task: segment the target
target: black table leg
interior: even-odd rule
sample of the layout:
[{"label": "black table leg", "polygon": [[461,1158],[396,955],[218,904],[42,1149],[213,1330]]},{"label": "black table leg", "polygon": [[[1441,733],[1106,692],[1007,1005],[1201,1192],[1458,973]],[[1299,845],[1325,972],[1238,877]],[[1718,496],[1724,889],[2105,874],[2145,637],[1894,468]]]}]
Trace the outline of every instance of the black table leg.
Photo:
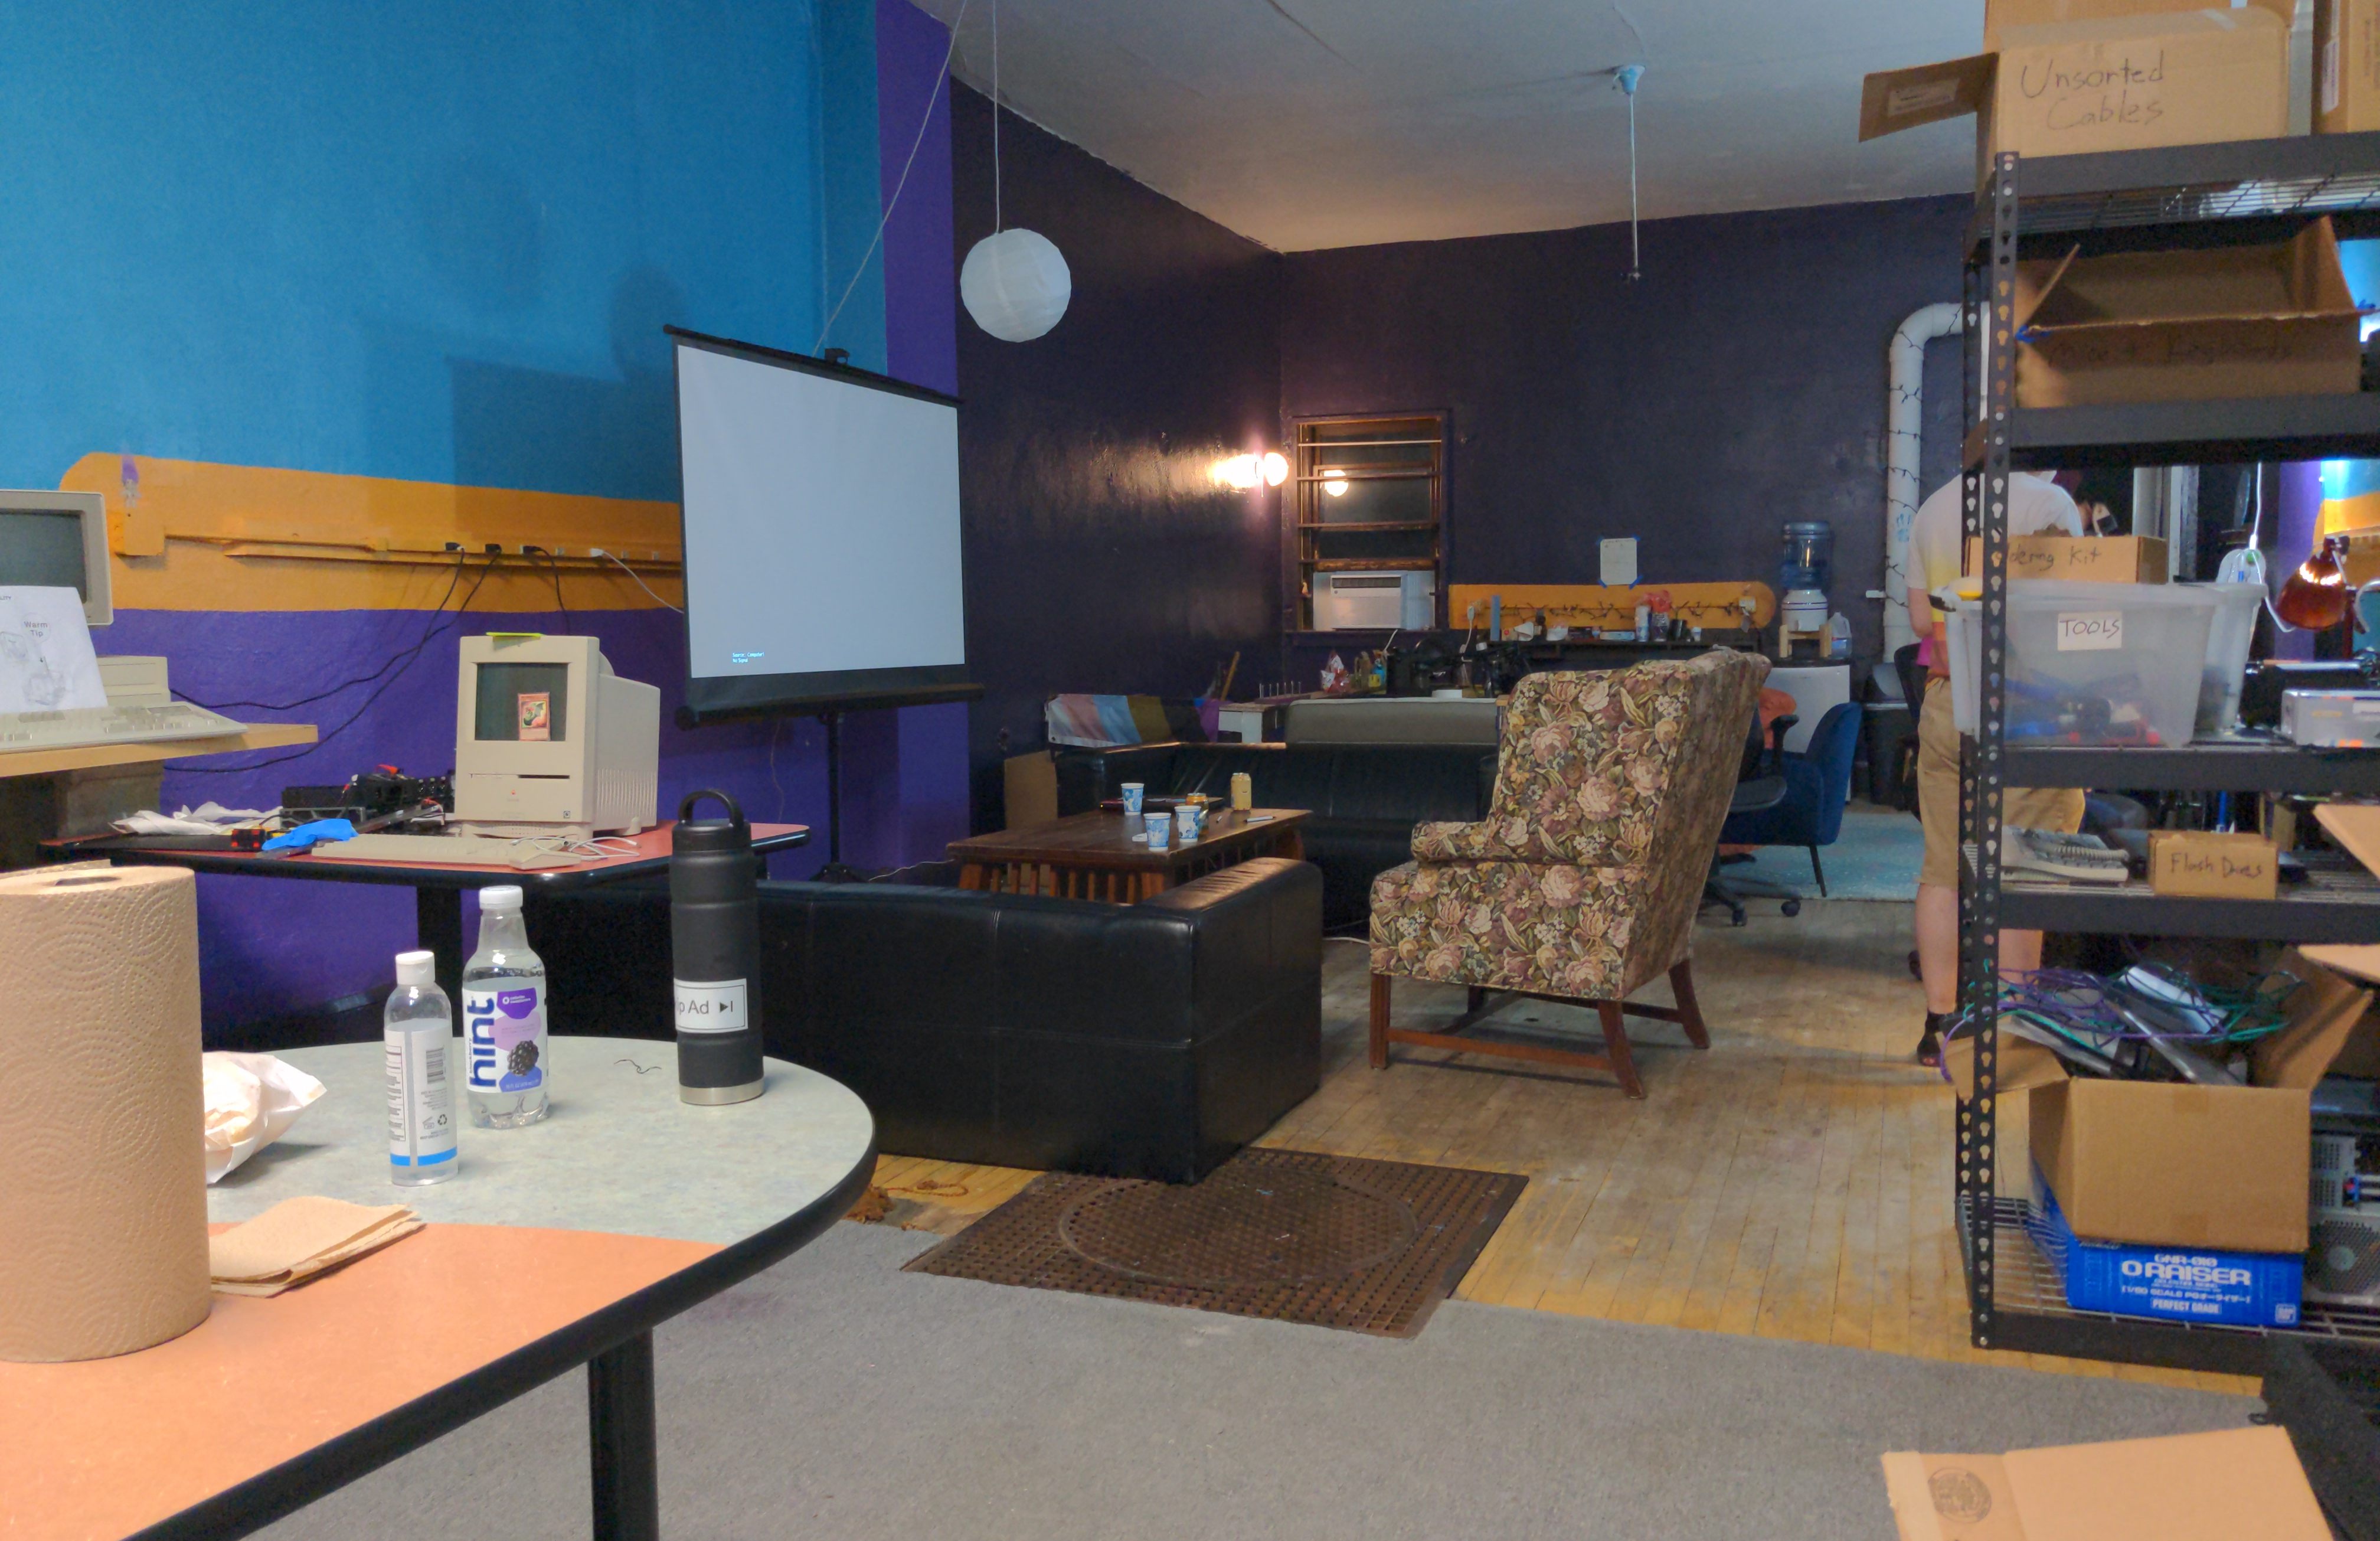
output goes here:
[{"label": "black table leg", "polygon": [[435,977],[438,985],[459,1011],[461,975],[465,956],[461,928],[461,890],[451,888],[423,887],[415,889],[417,907],[417,947],[435,953]]},{"label": "black table leg", "polygon": [[597,1541],[658,1541],[659,1530],[652,1344],[650,1333],[640,1333],[589,1361],[588,1373],[593,1535]]}]

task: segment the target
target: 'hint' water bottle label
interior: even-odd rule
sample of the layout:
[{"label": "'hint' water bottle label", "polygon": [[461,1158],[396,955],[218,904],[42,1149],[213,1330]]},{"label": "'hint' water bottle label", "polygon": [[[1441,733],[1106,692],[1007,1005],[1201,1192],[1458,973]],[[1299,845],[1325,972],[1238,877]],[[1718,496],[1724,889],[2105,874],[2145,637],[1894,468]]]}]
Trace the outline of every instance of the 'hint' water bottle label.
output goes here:
[{"label": "'hint' water bottle label", "polygon": [[742,1031],[749,1026],[747,981],[740,979],[699,984],[674,979],[676,1031],[692,1033],[723,1033]]},{"label": "'hint' water bottle label", "polygon": [[465,1028],[469,1058],[468,1084],[473,1091],[484,1094],[507,1094],[535,1089],[543,1083],[542,1042],[545,1036],[545,1011],[540,991],[535,986],[516,986],[464,989]]}]

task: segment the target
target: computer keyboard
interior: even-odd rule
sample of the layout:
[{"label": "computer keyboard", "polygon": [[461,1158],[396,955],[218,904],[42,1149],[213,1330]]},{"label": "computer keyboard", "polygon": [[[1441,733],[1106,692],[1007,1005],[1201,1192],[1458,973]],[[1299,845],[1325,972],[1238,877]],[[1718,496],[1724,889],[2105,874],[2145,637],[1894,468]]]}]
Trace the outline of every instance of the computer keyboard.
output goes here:
[{"label": "computer keyboard", "polygon": [[2011,827],[2004,831],[2002,867],[2008,871],[2052,877],[2068,882],[2102,885],[2121,885],[2130,877],[2130,860],[2126,853],[2094,835]]},{"label": "computer keyboard", "polygon": [[397,864],[507,866],[525,871],[550,870],[579,866],[613,853],[577,848],[555,849],[565,837],[506,837],[474,835],[366,833],[343,841],[322,842],[312,848],[312,854],[322,859]]}]

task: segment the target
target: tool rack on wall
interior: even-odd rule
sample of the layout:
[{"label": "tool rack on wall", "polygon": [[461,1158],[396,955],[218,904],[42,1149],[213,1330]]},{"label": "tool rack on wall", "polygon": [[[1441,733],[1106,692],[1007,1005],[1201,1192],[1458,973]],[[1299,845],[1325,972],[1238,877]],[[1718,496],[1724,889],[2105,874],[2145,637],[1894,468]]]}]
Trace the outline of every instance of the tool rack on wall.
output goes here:
[{"label": "tool rack on wall", "polygon": [[[2029,1241],[2027,1200],[1999,1195],[1997,1181],[1998,941],[1999,928],[2305,942],[2380,943],[2380,881],[2362,872],[2328,874],[2270,900],[2168,898],[2136,890],[2081,892],[2002,876],[2002,793],[2008,786],[2380,796],[2380,753],[2225,743],[2161,749],[2010,746],[2006,736],[2008,478],[2015,471],[2380,458],[2380,393],[2023,409],[2013,400],[2017,263],[2022,259],[2286,239],[2315,217],[2332,216],[2342,238],[2380,236],[2380,134],[2363,132],[2038,159],[1997,155],[1977,198],[1965,263],[1964,531],[1983,545],[1982,684],[1975,733],[1962,752],[1961,844],[1973,855],[1961,890],[1960,1007],[1978,1025],[1973,1095],[1957,1107],[1955,1190],[1975,1347],[2251,1374],[2262,1373],[2266,1332],[2080,1312],[2066,1305],[2058,1276]],[[2380,1312],[2306,1303],[2298,1333],[2380,1341]]]}]

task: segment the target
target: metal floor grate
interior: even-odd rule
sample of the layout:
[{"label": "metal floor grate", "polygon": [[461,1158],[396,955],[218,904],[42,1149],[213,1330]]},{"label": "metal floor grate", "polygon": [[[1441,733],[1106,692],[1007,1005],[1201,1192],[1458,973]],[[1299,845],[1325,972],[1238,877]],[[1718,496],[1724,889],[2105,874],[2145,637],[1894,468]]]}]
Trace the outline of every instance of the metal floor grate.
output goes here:
[{"label": "metal floor grate", "polygon": [[1417,1335],[1437,1303],[1451,1292],[1516,1200],[1527,1180],[1517,1175],[1264,1149],[1245,1149],[1193,1186],[1048,1173],[959,1234],[907,1264],[908,1271],[1140,1301],[1402,1337]]}]

